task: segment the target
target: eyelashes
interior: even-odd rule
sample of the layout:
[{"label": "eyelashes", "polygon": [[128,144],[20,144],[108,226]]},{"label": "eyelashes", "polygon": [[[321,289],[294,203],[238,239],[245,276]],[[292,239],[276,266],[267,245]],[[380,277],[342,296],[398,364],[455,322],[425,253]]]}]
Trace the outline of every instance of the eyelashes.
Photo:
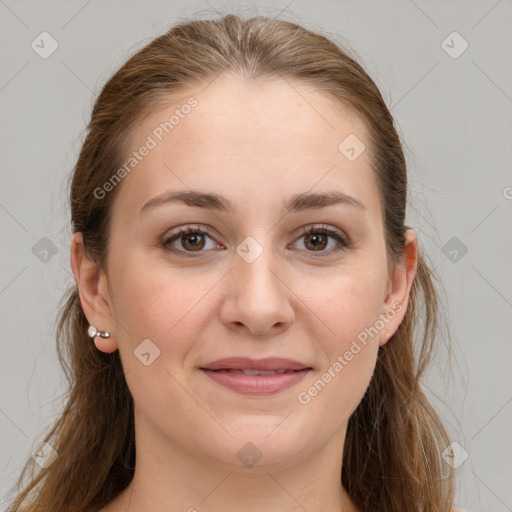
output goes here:
[{"label": "eyelashes", "polygon": [[330,251],[305,251],[311,253],[315,257],[322,257],[332,255],[349,248],[350,244],[346,236],[337,231],[326,226],[310,226],[301,232],[297,240],[307,237],[321,235],[334,239],[338,244],[335,249],[331,249]]},{"label": "eyelashes", "polygon": [[[205,236],[213,240],[207,229],[191,226],[187,226],[181,228],[176,232],[169,235],[162,240],[161,244],[163,248],[180,257],[201,257],[207,251],[203,250],[207,244],[200,239]],[[315,258],[322,257],[331,256],[347,249],[351,247],[351,243],[347,236],[336,230],[324,225],[318,226],[310,226],[302,230],[298,238],[296,238],[294,244],[297,241],[307,237],[309,241],[314,240],[313,247],[318,246],[322,246],[322,242],[331,238],[337,242],[336,247],[328,251],[322,250],[310,250],[304,249],[303,251]],[[172,245],[178,240],[183,249],[178,249]],[[186,246],[190,246],[194,249],[200,250],[187,250]],[[185,246],[182,240],[185,240]]]},{"label": "eyelashes", "polygon": [[[186,257],[197,257],[197,255],[187,254],[191,252],[194,253],[199,251],[194,251],[178,250],[170,244],[187,236],[194,235],[196,239],[204,235],[212,238],[206,230],[199,228],[195,228],[190,226],[185,228],[180,228],[178,232],[174,234],[172,234],[163,241],[163,246],[171,252],[178,255]],[[200,251],[199,255],[200,255],[205,251]],[[184,242],[180,241],[182,245],[182,247]]]}]

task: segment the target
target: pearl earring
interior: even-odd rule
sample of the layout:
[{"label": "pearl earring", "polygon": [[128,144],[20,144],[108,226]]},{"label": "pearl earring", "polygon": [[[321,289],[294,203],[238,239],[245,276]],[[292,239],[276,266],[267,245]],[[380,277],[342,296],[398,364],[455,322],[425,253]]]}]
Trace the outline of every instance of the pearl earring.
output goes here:
[{"label": "pearl earring", "polygon": [[87,332],[89,336],[93,338],[95,337],[108,338],[110,337],[110,333],[106,331],[98,331],[95,326],[90,325]]}]

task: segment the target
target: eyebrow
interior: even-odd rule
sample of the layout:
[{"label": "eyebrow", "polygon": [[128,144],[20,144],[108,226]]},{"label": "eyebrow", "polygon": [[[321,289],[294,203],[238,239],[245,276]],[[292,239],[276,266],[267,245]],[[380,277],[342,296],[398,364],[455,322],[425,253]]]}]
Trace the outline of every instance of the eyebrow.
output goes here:
[{"label": "eyebrow", "polygon": [[[181,203],[193,207],[212,209],[219,211],[230,213],[235,213],[235,208],[233,203],[226,198],[216,193],[208,193],[195,190],[187,191],[168,191],[151,199],[141,208],[140,213],[141,214],[162,205]],[[364,211],[366,207],[361,201],[353,197],[337,191],[323,193],[301,193],[294,195],[282,204],[282,212],[285,214],[313,209],[318,209],[340,204],[352,206]]]}]

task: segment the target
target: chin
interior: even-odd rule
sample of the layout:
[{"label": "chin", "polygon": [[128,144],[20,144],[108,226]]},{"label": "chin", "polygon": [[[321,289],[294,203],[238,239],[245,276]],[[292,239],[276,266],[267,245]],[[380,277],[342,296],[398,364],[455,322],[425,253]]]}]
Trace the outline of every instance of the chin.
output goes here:
[{"label": "chin", "polygon": [[226,442],[222,451],[211,455],[222,464],[224,469],[231,471],[244,472],[256,472],[277,471],[292,466],[307,456],[303,451],[302,443],[308,444],[311,454],[318,449],[305,439],[303,431],[299,432],[292,432],[274,420],[270,422],[263,422],[255,425],[253,420],[251,428],[241,428],[235,433],[232,429],[228,429],[234,438],[223,437]]}]

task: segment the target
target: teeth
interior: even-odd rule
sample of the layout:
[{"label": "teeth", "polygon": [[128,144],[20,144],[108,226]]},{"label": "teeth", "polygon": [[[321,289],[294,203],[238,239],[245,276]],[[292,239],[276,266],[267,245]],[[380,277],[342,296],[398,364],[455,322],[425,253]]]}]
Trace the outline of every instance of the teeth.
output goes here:
[{"label": "teeth", "polygon": [[282,369],[278,370],[243,370],[243,373],[247,375],[267,375],[284,374],[285,372],[289,372],[289,371],[285,369]]},{"label": "teeth", "polygon": [[[258,375],[260,374],[259,370],[242,370],[242,373],[246,375],[255,376],[253,375]],[[269,372],[272,373],[274,372]],[[268,372],[267,374],[269,374]]]},{"label": "teeth", "polygon": [[229,370],[224,370],[233,373],[242,373],[246,375],[252,376],[261,375],[272,375],[279,374],[290,373],[294,370],[279,369],[281,370],[260,370],[246,369],[242,370],[236,369],[227,369]]}]

